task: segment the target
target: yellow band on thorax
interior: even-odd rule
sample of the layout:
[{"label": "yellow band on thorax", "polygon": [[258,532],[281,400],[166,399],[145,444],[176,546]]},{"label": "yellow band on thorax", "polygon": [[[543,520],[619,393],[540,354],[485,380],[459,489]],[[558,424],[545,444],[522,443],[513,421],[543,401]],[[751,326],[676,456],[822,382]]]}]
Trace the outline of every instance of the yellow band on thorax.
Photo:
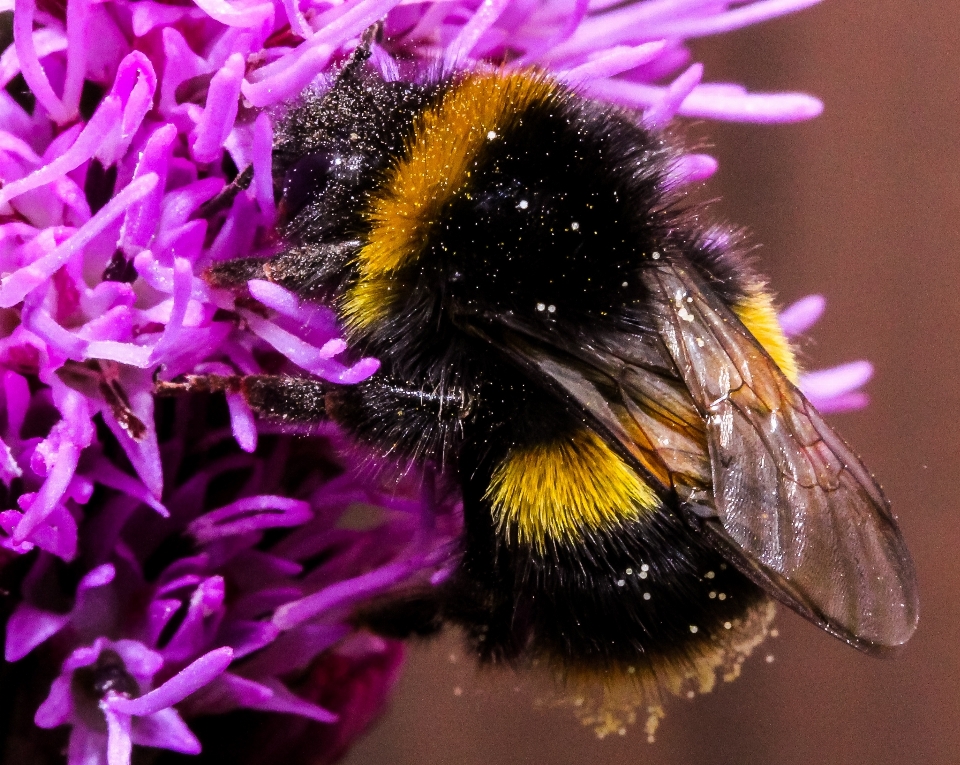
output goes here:
[{"label": "yellow band on thorax", "polygon": [[371,228],[368,240],[357,256],[358,280],[345,296],[342,313],[349,327],[366,328],[385,317],[391,304],[399,295],[396,272],[417,259],[447,204],[468,186],[475,161],[485,144],[499,140],[512,120],[520,119],[530,105],[550,99],[556,86],[533,72],[470,73],[444,93],[437,103],[427,108],[415,118],[412,134],[401,158],[388,170],[383,184],[370,200],[366,216]]}]

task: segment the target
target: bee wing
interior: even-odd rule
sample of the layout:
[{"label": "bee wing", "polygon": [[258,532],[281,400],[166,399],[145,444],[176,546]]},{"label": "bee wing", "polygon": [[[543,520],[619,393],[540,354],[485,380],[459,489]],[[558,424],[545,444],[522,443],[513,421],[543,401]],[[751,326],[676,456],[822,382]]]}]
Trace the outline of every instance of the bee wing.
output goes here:
[{"label": "bee wing", "polygon": [[510,332],[503,334],[495,344],[536,377],[555,389],[587,423],[634,463],[654,490],[663,498],[677,490],[685,500],[708,497],[711,477],[704,422],[683,382],[678,376],[664,344],[657,338],[645,333],[583,337],[578,343],[539,333],[514,321]]},{"label": "bee wing", "polygon": [[470,327],[566,400],[571,409],[634,463],[661,497],[678,496],[694,524],[713,537],[731,562],[791,609],[861,650],[875,652],[904,643],[916,629],[918,600],[912,561],[882,491],[863,464],[785,376],[731,310],[680,261],[650,265],[643,273],[654,318],[651,327],[597,334],[543,331],[514,316],[488,315]]},{"label": "bee wing", "polygon": [[667,261],[644,270],[644,280],[654,302],[658,331],[704,422],[712,475],[713,506],[698,512],[706,529],[713,533],[738,566],[787,604],[828,631],[862,649],[874,651],[903,644],[914,632],[918,616],[918,597],[912,560],[882,490],[856,455],[825,422],[797,388],[792,385],[741,322],[682,261]]}]

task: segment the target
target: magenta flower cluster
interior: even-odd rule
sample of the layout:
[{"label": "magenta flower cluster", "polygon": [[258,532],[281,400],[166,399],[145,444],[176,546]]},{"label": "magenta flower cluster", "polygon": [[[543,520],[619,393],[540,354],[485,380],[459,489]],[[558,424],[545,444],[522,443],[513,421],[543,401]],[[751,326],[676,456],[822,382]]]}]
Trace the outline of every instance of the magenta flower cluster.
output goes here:
[{"label": "magenta flower cluster", "polygon": [[[190,753],[227,744],[215,736],[199,739],[185,719],[248,710],[288,714],[293,721],[269,735],[253,736],[237,762],[272,762],[310,751],[313,763],[333,761],[379,709],[400,664],[400,646],[358,631],[348,621],[356,605],[412,578],[440,580],[449,564],[458,528],[457,501],[427,475],[384,484],[332,427],[299,436],[256,421],[242,398],[155,401],[155,374],[289,372],[350,385],[376,372],[377,360],[351,358],[331,312],[264,281],[249,283],[256,306],[207,285],[203,269],[225,259],[277,251],[270,108],[292,97],[343,61],[368,25],[385,18],[385,42],[373,46],[373,62],[387,77],[485,59],[543,67],[590,96],[632,107],[647,124],[660,127],[679,115],[755,122],[783,122],[814,117],[822,105],[803,93],[756,94],[730,83],[706,83],[684,40],[743,27],[811,5],[816,0],[642,0],[233,0],[16,0],[0,16],[14,38],[0,56],[0,432],[0,582],[9,592],[0,613],[5,637],[4,692],[36,727],[64,732],[61,740],[15,730],[9,737],[36,747],[63,747],[69,765],[129,765],[133,745]],[[805,390],[824,411],[862,406],[869,364],[858,363],[804,377]],[[781,316],[789,335],[807,330],[823,310],[823,299],[812,296]],[[677,183],[703,180],[717,168],[712,157],[690,154],[677,166]],[[253,180],[245,189],[231,182],[248,167]],[[12,672],[32,660],[36,671]]]}]

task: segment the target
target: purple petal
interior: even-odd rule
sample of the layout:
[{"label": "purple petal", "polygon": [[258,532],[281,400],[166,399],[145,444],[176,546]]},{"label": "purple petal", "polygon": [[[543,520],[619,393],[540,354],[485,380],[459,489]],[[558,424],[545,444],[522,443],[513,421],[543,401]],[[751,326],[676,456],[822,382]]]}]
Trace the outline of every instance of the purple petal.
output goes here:
[{"label": "purple petal", "polygon": [[240,707],[254,707],[272,697],[273,691],[259,683],[228,672],[225,672],[205,687],[197,692],[202,708],[212,713],[221,713],[234,710]]},{"label": "purple petal", "polygon": [[135,699],[119,696],[111,697],[104,702],[105,706],[119,713],[132,716],[147,716],[171,707],[211,681],[223,672],[233,659],[233,651],[229,648],[220,648],[208,652],[186,667],[156,689]]},{"label": "purple petal", "polygon": [[107,765],[129,765],[132,752],[131,731],[131,720],[129,715],[118,712],[112,708],[111,700],[117,696],[111,691],[101,703],[107,725]]},{"label": "purple petal", "polygon": [[244,672],[254,677],[279,676],[304,670],[317,656],[342,640],[352,632],[351,628],[341,624],[304,624],[294,630],[281,635],[271,644],[244,661]]},{"label": "purple petal", "polygon": [[[128,671],[136,678],[144,683],[149,682],[158,671],[163,667],[164,661],[162,656],[136,640],[118,640],[112,646],[121,657]],[[95,645],[98,657],[101,649],[107,646],[106,641],[97,641]]]},{"label": "purple petal", "polygon": [[873,365],[866,361],[855,361],[828,369],[806,373],[802,375],[800,387],[809,398],[821,400],[853,392],[861,387],[873,377]]},{"label": "purple petal", "polygon": [[699,17],[693,16],[686,19],[675,19],[652,25],[657,36],[689,38],[728,32],[794,12],[819,3],[822,0],[766,0],[761,2],[750,3],[724,13],[705,14]]},{"label": "purple petal", "polygon": [[663,51],[665,45],[665,41],[654,41],[635,46],[617,46],[597,56],[590,61],[558,74],[558,77],[573,84],[590,80],[612,77],[651,61]]},{"label": "purple petal", "polygon": [[659,100],[644,112],[643,120],[644,124],[653,129],[661,129],[674,118],[681,105],[700,83],[704,70],[703,65],[698,63],[692,65],[664,90]]},{"label": "purple petal", "polygon": [[54,120],[61,124],[71,121],[76,114],[68,112],[61,100],[55,94],[47,76],[40,64],[34,44],[33,31],[36,4],[31,0],[16,0],[14,7],[14,40],[23,75],[32,92]]},{"label": "purple petal", "polygon": [[835,413],[840,413],[859,410],[868,407],[871,399],[868,394],[861,392],[852,392],[850,393],[824,398],[819,398],[815,396],[809,396],[810,400],[818,409],[822,414]]},{"label": "purple petal", "polygon": [[105,754],[107,747],[107,735],[87,728],[81,725],[76,725],[71,728],[68,751],[68,765],[107,765]]},{"label": "purple petal", "polygon": [[6,627],[5,660],[9,662],[17,661],[28,655],[32,650],[65,627],[70,622],[70,614],[60,614],[43,610],[25,602],[20,602],[8,620]]},{"label": "purple petal", "polygon": [[[76,333],[77,337],[86,340],[125,340],[131,338],[133,331],[133,318],[131,310],[128,306],[119,305],[95,317],[82,326]],[[86,353],[89,354],[89,345],[86,343]]]},{"label": "purple petal", "polygon": [[252,332],[263,339],[296,364],[307,371],[334,382],[358,382],[372,375],[379,367],[379,362],[374,359],[363,359],[349,368],[331,359],[345,350],[346,344],[341,340],[330,340],[320,348],[313,346],[275,324],[248,311],[240,311]]},{"label": "purple petal", "polygon": [[250,295],[266,306],[285,316],[296,320],[300,327],[316,331],[320,331],[327,334],[323,342],[333,337],[336,330],[336,315],[330,308],[304,301],[299,296],[279,285],[263,280],[254,279],[247,282]]},{"label": "purple petal", "polygon": [[87,67],[87,35],[90,18],[90,2],[86,0],[68,3],[66,10],[67,32],[69,43],[62,102],[65,114],[76,115],[79,109],[82,87]]},{"label": "purple petal", "polygon": [[234,620],[228,627],[221,629],[217,640],[234,649],[234,658],[239,659],[263,648],[274,641],[280,633],[278,629],[270,623],[259,621],[248,621]]},{"label": "purple petal", "polygon": [[224,615],[225,584],[222,576],[211,576],[200,584],[191,595],[186,615],[164,649],[164,656],[170,661],[184,661],[195,655],[202,646],[206,645],[216,632]]},{"label": "purple petal", "polygon": [[[261,113],[257,118],[254,124],[252,155],[252,161],[254,169],[254,186],[255,196],[259,207],[264,216],[263,224],[265,228],[271,228],[275,218],[275,207],[273,182],[272,159],[273,132],[271,122],[267,114]],[[295,0],[285,0],[295,7]]]},{"label": "purple petal", "polygon": [[244,397],[240,394],[227,394],[226,398],[231,420],[231,429],[238,446],[247,453],[254,453],[257,446],[258,436],[255,418],[252,410]]},{"label": "purple petal", "polygon": [[117,439],[137,474],[148,490],[158,499],[163,494],[163,471],[154,423],[154,401],[151,388],[145,387],[145,389],[129,392],[130,408],[134,414],[146,427],[146,432],[140,440],[134,440],[126,430],[117,421],[111,409],[105,405],[100,411],[107,426]]},{"label": "purple petal", "polygon": [[78,585],[78,592],[85,590],[104,586],[113,581],[116,572],[114,567],[111,563],[106,563],[95,568],[85,574]]},{"label": "purple petal", "polygon": [[169,318],[162,334],[151,354],[151,365],[158,363],[171,349],[177,345],[182,334],[181,331],[191,297],[193,284],[193,269],[190,261],[177,256],[174,260],[173,273],[173,302]]},{"label": "purple petal", "polygon": [[260,682],[273,693],[270,697],[258,703],[244,705],[251,708],[298,715],[322,723],[334,723],[339,719],[337,715],[295,695],[281,682],[275,678],[268,678]]},{"label": "purple petal", "polygon": [[386,565],[352,579],[336,583],[319,592],[278,608],[272,620],[281,630],[288,630],[328,610],[341,605],[381,591],[404,580],[423,564],[423,560],[407,560]]},{"label": "purple petal", "polygon": [[41,489],[30,503],[13,536],[15,544],[23,543],[52,512],[64,493],[75,472],[79,458],[79,447],[70,443],[63,443],[58,451],[56,460]]},{"label": "purple petal", "polygon": [[76,555],[77,547],[77,524],[72,514],[61,505],[57,505],[46,519],[30,534],[29,541],[41,549],[51,553],[68,562],[73,560]]},{"label": "purple petal", "polygon": [[[158,180],[156,174],[149,174],[129,184],[71,237],[47,255],[0,281],[0,307],[11,307],[22,301],[26,294],[37,287],[46,284],[52,275],[67,261],[80,251],[97,235],[124,212],[129,205],[145,196],[156,186]],[[0,190],[0,195],[7,191],[10,187]]]},{"label": "purple petal", "polygon": [[163,517],[169,517],[169,511],[146,487],[142,482],[118,469],[113,463],[101,458],[97,460],[91,471],[95,478],[97,483],[122,492],[152,508]]},{"label": "purple petal", "polygon": [[116,362],[142,368],[149,367],[152,351],[150,347],[137,345],[130,343],[111,340],[95,340],[87,343],[83,356],[84,359],[97,359]]},{"label": "purple petal", "polygon": [[692,92],[683,103],[679,113],[685,116],[718,119],[736,122],[763,123],[788,123],[808,120],[819,116],[823,110],[823,104],[819,99],[803,93],[753,93],[741,95],[729,95],[722,92],[699,89]]},{"label": "purple petal", "polygon": [[676,161],[671,169],[670,176],[670,183],[677,186],[694,183],[698,183],[708,179],[718,170],[718,163],[716,159],[706,154],[684,154]]},{"label": "purple petal", "polygon": [[[736,122],[772,123],[802,121],[818,116],[822,111],[822,103],[817,99],[803,93],[781,93],[767,94],[738,92],[702,86],[694,89],[684,100],[676,113],[684,116],[713,118]],[[622,80],[596,80],[586,84],[583,89],[593,97],[635,108],[646,108],[661,102],[667,92],[663,87]]]},{"label": "purple petal", "polygon": [[156,76],[150,60],[140,51],[133,51],[122,60],[108,98],[117,98],[122,105],[122,117],[116,124],[111,125],[111,134],[101,136],[101,140],[95,155],[107,166],[114,164],[128,151],[131,142],[147,113],[151,108],[156,85]]},{"label": "purple petal", "polygon": [[197,6],[207,13],[211,18],[225,25],[244,28],[256,28],[265,25],[272,26],[274,11],[272,3],[265,3],[245,7],[232,5],[223,0],[195,0]]},{"label": "purple petal", "polygon": [[41,704],[34,716],[34,722],[38,727],[46,729],[53,728],[65,723],[69,720],[73,709],[70,685],[70,677],[62,674],[53,681],[49,694]]},{"label": "purple petal", "polygon": [[193,142],[192,149],[197,162],[212,162],[221,155],[224,143],[233,127],[239,107],[240,85],[243,78],[245,65],[243,57],[238,52],[230,56],[222,69],[215,74],[210,84],[205,109],[196,130],[196,137]]},{"label": "purple petal", "polygon": [[241,85],[241,93],[253,106],[264,107],[295,97],[321,73],[332,58],[335,48],[331,45],[319,45],[311,47],[280,75],[251,81],[247,78]]},{"label": "purple petal", "polygon": [[89,666],[95,662],[104,648],[108,645],[108,641],[103,638],[97,638],[91,646],[82,646],[73,650],[64,662],[62,669],[65,674],[70,673],[79,668]]},{"label": "purple petal", "polygon": [[66,173],[74,169],[94,155],[105,133],[109,133],[111,129],[120,123],[122,111],[120,101],[115,97],[109,96],[104,99],[91,119],[77,137],[72,146],[55,160],[45,165],[29,176],[5,185],[0,191],[0,205],[4,204],[27,191],[52,182]]},{"label": "purple petal", "polygon": [[168,708],[145,717],[135,717],[132,722],[131,738],[134,744],[166,749],[186,754],[194,755],[201,753],[201,745],[199,741],[176,711]]},{"label": "purple petal", "polygon": [[482,0],[480,6],[470,19],[463,27],[456,37],[446,48],[443,61],[443,70],[448,71],[455,69],[459,63],[471,53],[486,31],[493,25],[509,4],[509,0]]},{"label": "purple petal", "polygon": [[157,227],[168,171],[168,161],[173,143],[177,136],[177,130],[173,124],[165,124],[154,131],[148,140],[139,158],[134,175],[134,180],[152,173],[157,176],[158,181],[154,190],[132,205],[126,211],[118,245],[126,253],[133,253],[148,245]]},{"label": "purple petal", "polygon": [[[160,579],[157,594],[161,596],[175,593],[185,588],[195,588],[207,579],[205,572],[191,571],[193,568],[206,569],[206,559],[197,558],[181,559],[165,571]],[[190,573],[184,573],[184,571],[190,571]]]},{"label": "purple petal", "polygon": [[821,295],[809,295],[791,304],[778,313],[778,320],[786,336],[793,337],[803,334],[813,327],[823,314],[826,307],[826,299]]},{"label": "purple petal", "polygon": [[277,496],[262,495],[242,499],[224,507],[208,512],[189,525],[188,532],[201,544],[230,535],[243,534],[268,528],[298,526],[310,520],[313,514],[308,503],[298,500]]}]

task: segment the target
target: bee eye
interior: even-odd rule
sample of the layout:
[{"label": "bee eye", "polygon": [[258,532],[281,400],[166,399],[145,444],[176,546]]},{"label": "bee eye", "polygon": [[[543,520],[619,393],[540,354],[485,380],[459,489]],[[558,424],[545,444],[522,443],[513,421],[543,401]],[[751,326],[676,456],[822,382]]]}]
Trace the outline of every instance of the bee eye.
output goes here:
[{"label": "bee eye", "polygon": [[334,157],[326,152],[319,152],[305,157],[298,161],[286,174],[283,189],[283,196],[289,216],[295,215],[312,199],[322,194],[329,182],[334,161]]}]

